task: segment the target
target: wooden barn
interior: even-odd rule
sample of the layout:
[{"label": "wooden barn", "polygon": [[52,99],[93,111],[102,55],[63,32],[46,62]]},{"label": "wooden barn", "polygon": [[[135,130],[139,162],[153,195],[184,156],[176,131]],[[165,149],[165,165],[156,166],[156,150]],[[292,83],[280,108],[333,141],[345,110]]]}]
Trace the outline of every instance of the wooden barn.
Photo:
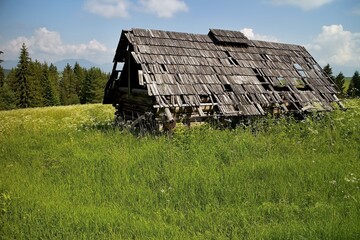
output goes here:
[{"label": "wooden barn", "polygon": [[133,29],[122,31],[113,61],[114,65],[110,78],[105,89],[104,104],[112,104],[116,109],[116,116],[124,121],[129,121],[135,124],[141,121],[152,121],[163,124],[169,128],[173,127],[177,121],[186,123],[204,121],[214,118],[227,121],[237,121],[245,117],[293,112],[299,114],[316,111],[332,111],[335,103],[341,104],[336,95],[337,91],[334,84],[304,47],[297,45],[250,40],[242,32],[216,29],[211,29],[207,35],[155,30]]}]

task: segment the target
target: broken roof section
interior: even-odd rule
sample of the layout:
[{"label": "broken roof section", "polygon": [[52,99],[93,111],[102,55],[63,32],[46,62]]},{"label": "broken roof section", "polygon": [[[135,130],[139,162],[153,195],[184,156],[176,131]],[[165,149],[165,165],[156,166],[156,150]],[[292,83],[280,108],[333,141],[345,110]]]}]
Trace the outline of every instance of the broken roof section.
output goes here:
[{"label": "broken roof section", "polygon": [[[270,42],[250,40],[241,32],[216,29],[210,29],[208,35],[194,34],[155,30],[134,29],[122,32],[118,47],[113,62],[125,62],[127,53],[131,52],[130,57],[135,63],[130,68],[136,68],[138,75],[130,77],[136,87],[146,89],[149,96],[155,99],[153,107],[158,109],[167,108],[191,107],[197,109],[206,106],[212,106],[212,112],[224,116],[245,116],[264,115],[277,108],[284,112],[291,111],[303,112],[310,111],[323,111],[332,110],[331,102],[340,102],[335,94],[337,91],[328,76],[326,76],[312,56],[302,46]],[[112,73],[113,81],[127,81]],[[116,100],[108,98],[104,102],[116,104]]]}]

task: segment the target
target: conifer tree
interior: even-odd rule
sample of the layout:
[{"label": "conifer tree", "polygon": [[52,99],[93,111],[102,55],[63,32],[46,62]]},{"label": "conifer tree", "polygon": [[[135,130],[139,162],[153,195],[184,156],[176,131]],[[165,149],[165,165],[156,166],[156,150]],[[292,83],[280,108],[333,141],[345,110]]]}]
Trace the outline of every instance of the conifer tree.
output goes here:
[{"label": "conifer tree", "polygon": [[7,81],[5,80],[2,86],[1,88],[0,86],[0,110],[7,110],[16,108],[16,103],[15,105],[16,99],[16,97],[14,92],[11,88]]},{"label": "conifer tree", "polygon": [[55,95],[53,89],[50,79],[49,67],[48,67],[47,63],[44,63],[42,67],[42,75],[41,80],[42,90],[43,104],[46,106],[51,106],[56,105]]},{"label": "conifer tree", "polygon": [[97,77],[97,72],[94,67],[93,67],[86,71],[86,75],[82,84],[81,94],[80,101],[83,104],[90,103],[94,102],[95,96],[96,81]]},{"label": "conifer tree", "polygon": [[334,77],[333,74],[332,69],[329,64],[328,64],[324,66],[323,70],[328,77],[330,77],[331,80],[334,81]]},{"label": "conifer tree", "polygon": [[48,70],[48,76],[50,83],[51,89],[52,87],[53,97],[53,105],[58,105],[60,104],[59,91],[59,74],[56,66],[51,63]]},{"label": "conifer tree", "polygon": [[74,66],[75,85],[76,93],[77,93],[80,100],[81,100],[81,97],[82,85],[85,80],[86,74],[86,69],[80,66],[78,62],[76,62]]},{"label": "conifer tree", "polygon": [[[4,70],[2,66],[0,66],[0,110],[5,110],[12,109],[16,107],[14,103],[15,101],[15,97],[14,93],[7,82],[5,76]],[[0,58],[0,63],[3,62],[2,58],[1,60]],[[4,52],[0,51],[0,55],[1,54]]]},{"label": "conifer tree", "polygon": [[[0,65],[0,89],[3,85],[5,80],[5,75],[3,67]],[[4,60],[0,59],[0,63],[4,62],[2,61]],[[0,50],[0,54],[3,54],[2,50],[1,52]]]},{"label": "conifer tree", "polygon": [[45,106],[44,101],[45,101],[43,97],[43,89],[45,86],[42,81],[43,71],[43,65],[37,60],[30,62],[30,78],[31,103],[31,107],[41,107]]},{"label": "conifer tree", "polygon": [[99,103],[103,101],[104,91],[106,84],[110,76],[108,73],[105,73],[100,71],[100,75],[96,83],[95,100],[98,104]]},{"label": "conifer tree", "polygon": [[60,81],[60,100],[62,105],[78,104],[80,102],[76,91],[76,87],[75,78],[73,70],[69,64],[67,64],[64,69],[63,72],[62,77]]},{"label": "conifer tree", "polygon": [[337,89],[339,90],[341,97],[344,93],[344,89],[345,77],[341,71],[335,78],[334,81],[335,85],[336,83]]},{"label": "conifer tree", "polygon": [[0,66],[0,88],[4,85],[5,79],[5,74],[4,70],[2,66]]},{"label": "conifer tree", "polygon": [[357,72],[356,70],[352,78],[348,89],[347,94],[350,97],[360,97],[360,78],[358,70]]},{"label": "conifer tree", "polygon": [[24,42],[21,49],[20,57],[19,55],[19,61],[16,70],[16,81],[15,85],[17,98],[16,105],[21,108],[26,108],[31,106],[31,100],[30,79],[30,64],[31,60],[25,44]]}]

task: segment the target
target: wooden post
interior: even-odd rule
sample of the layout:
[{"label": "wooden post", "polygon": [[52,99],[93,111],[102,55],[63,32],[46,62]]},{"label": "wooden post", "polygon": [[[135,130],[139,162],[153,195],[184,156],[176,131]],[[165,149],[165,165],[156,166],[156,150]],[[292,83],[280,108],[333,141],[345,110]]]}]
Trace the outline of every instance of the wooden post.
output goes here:
[{"label": "wooden post", "polygon": [[168,122],[173,122],[174,120],[174,119],[169,109],[169,108],[166,107],[164,110],[167,118],[168,120]]},{"label": "wooden post", "polygon": [[131,83],[130,73],[131,69],[130,64],[130,58],[131,54],[130,49],[128,49],[127,56],[127,60],[128,66],[127,71],[128,69],[128,74],[127,78],[128,84],[128,98],[130,98],[131,90],[130,81]]}]

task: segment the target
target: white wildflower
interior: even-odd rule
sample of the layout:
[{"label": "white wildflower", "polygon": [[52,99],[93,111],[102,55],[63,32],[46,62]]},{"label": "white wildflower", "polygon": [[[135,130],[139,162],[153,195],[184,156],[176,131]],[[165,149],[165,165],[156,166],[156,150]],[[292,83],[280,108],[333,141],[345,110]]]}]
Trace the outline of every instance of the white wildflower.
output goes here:
[{"label": "white wildflower", "polygon": [[336,184],[336,180],[333,180],[329,181],[329,183],[335,185]]}]

